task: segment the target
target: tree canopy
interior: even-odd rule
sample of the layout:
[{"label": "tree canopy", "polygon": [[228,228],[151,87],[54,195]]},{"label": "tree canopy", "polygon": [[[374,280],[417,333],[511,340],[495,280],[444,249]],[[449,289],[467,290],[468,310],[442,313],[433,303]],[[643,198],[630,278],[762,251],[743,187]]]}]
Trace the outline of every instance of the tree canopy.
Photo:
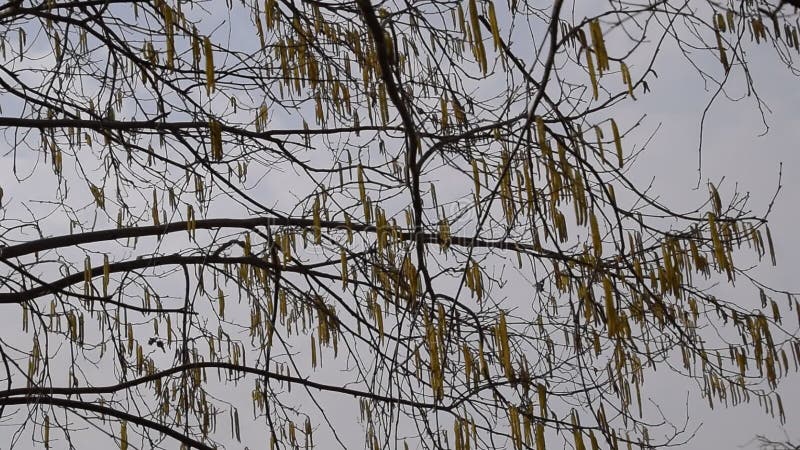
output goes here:
[{"label": "tree canopy", "polygon": [[635,103],[657,86],[657,63],[667,45],[678,48],[685,59],[668,70],[689,71],[706,82],[712,100],[734,85],[758,96],[749,61],[752,53],[768,53],[775,67],[797,72],[799,22],[796,1],[631,0],[618,2],[461,0],[431,2],[288,0],[183,1],[179,0],[19,0],[0,3],[0,263],[0,423],[5,442],[51,448],[83,448],[92,443],[130,448],[302,448],[595,449],[652,448],[682,444],[686,431],[648,399],[654,371],[662,367],[686,377],[693,392],[713,407],[756,401],[777,420],[783,420],[785,404],[775,390],[781,377],[798,368],[800,305],[792,293],[769,287],[752,275],[754,266],[777,263],[765,205],[755,214],[746,195],[704,180],[702,153],[694,164],[703,186],[689,209],[663,203],[632,176],[650,137]]}]

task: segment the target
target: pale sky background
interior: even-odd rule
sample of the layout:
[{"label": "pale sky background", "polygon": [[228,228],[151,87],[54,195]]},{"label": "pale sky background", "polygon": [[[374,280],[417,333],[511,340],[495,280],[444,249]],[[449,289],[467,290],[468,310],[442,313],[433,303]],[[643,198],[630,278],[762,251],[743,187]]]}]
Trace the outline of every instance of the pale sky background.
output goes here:
[{"label": "pale sky background", "polygon": [[[788,73],[769,47],[763,47],[752,53],[751,65],[757,89],[771,110],[765,117],[770,131],[764,135],[765,127],[751,98],[734,103],[720,97],[714,104],[707,119],[703,150],[703,170],[700,188],[695,189],[698,180],[697,157],[701,113],[712,94],[672,46],[667,45],[654,68],[660,77],[648,79],[652,93],[640,96],[637,102],[626,101],[616,106],[618,121],[633,120],[646,113],[640,132],[642,137],[660,127],[646,151],[639,158],[630,176],[642,186],[655,177],[654,190],[665,203],[679,209],[682,204],[689,208],[706,197],[705,181],[717,181],[724,176],[726,182],[719,188],[723,198],[736,185],[739,192],[749,192],[752,198],[750,204],[756,213],[763,213],[777,186],[779,166],[783,162],[783,187],[770,218],[770,225],[776,244],[778,266],[773,268],[766,261],[758,270],[761,279],[776,288],[799,292],[800,284],[793,258],[800,253],[800,237],[796,232],[800,214],[797,203],[800,192],[800,157],[797,144],[800,140],[800,91],[797,78]],[[787,424],[783,427],[760,410],[757,403],[726,409],[719,407],[711,411],[695,386],[687,386],[685,379],[667,375],[665,369],[649,376],[646,387],[651,398],[679,420],[688,411],[690,429],[699,427],[694,439],[682,448],[756,449],[753,438],[757,433],[783,440],[783,429],[800,444],[800,376],[794,374],[783,380],[780,389],[787,411]],[[9,156],[0,160],[0,184],[7,190],[4,203],[14,197],[15,187],[10,187]],[[733,295],[744,303],[757,304],[757,292],[743,281]],[[275,177],[268,186],[274,192],[281,192],[280,177]],[[0,450],[5,448],[3,431],[0,427]],[[629,140],[638,149],[644,138]],[[19,448],[28,448],[24,437]],[[245,399],[243,409],[250,410]]]},{"label": "pale sky background", "polygon": [[[698,181],[697,154],[701,113],[711,96],[696,73],[688,70],[686,63],[670,45],[655,66],[659,78],[651,81],[652,93],[635,102],[627,102],[619,108],[632,116],[647,113],[645,129],[661,124],[660,130],[632,173],[642,184],[656,176],[655,190],[668,205],[692,207],[692,201],[706,194],[705,181],[726,179],[720,194],[730,192],[736,183],[740,192],[750,192],[754,212],[763,213],[777,186],[779,166],[783,162],[783,187],[770,217],[770,227],[776,243],[778,267],[762,264],[757,273],[771,286],[796,292],[800,287],[797,266],[793,260],[800,252],[798,197],[800,193],[800,95],[798,79],[787,72],[770,49],[763,47],[752,53],[751,67],[757,88],[772,112],[765,116],[770,129],[768,134],[752,99],[746,99],[736,103],[720,98],[712,106],[706,124],[703,152],[703,179],[699,190],[693,190]],[[752,440],[757,433],[783,440],[785,436],[780,425],[762,412],[757,404],[747,404],[728,409],[716,407],[712,412],[696,391],[689,391],[688,400],[691,424],[703,424],[686,449],[756,449],[757,445]],[[788,409],[785,432],[800,444],[800,376],[795,372],[784,380],[779,390]],[[677,412],[687,405],[686,380],[672,380],[663,382],[663,388],[654,389],[660,383],[649,384],[654,399],[660,398]],[[742,282],[732,298],[741,299],[742,303],[757,303],[757,292]],[[742,93],[741,89],[732,89],[732,93]]]}]

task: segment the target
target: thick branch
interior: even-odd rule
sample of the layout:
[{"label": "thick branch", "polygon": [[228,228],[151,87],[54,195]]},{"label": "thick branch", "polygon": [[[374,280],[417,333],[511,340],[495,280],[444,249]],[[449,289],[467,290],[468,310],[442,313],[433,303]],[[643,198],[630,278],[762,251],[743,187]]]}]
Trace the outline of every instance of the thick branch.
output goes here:
[{"label": "thick branch", "polygon": [[154,381],[171,375],[199,369],[222,369],[255,375],[274,380],[297,384],[323,391],[334,392],[383,402],[409,406],[416,408],[431,409],[446,411],[450,409],[446,406],[381,395],[349,388],[321,383],[302,378],[280,374],[252,367],[222,362],[198,362],[173,367],[153,374],[114,385],[94,387],[61,388],[55,387],[39,387],[11,389],[4,391],[0,391],[0,404],[15,398],[28,399],[32,396],[47,395],[76,395],[109,394],[117,392]]},{"label": "thick branch", "polygon": [[144,427],[149,428],[171,437],[192,448],[204,450],[213,450],[215,448],[193,439],[177,431],[173,428],[142,417],[112,408],[84,401],[58,398],[47,395],[34,395],[31,396],[0,398],[0,405],[8,406],[13,405],[27,405],[46,404],[71,409],[77,409],[94,412],[103,415],[111,416]]},{"label": "thick branch", "polygon": [[[72,119],[68,118],[56,119],[45,119],[6,117],[0,117],[0,127],[53,129],[82,128],[97,130],[136,131],[145,130],[162,131],[166,130],[171,131],[192,130],[209,130],[209,121],[191,121],[165,122],[156,120],[138,121],[122,121],[106,119]],[[367,125],[355,127],[346,127],[315,129],[277,129],[259,132],[224,124],[221,124],[221,130],[231,134],[253,138],[267,139],[279,136],[298,136],[313,135],[348,134],[364,131],[405,131],[403,127],[395,126],[387,126]]]},{"label": "thick branch", "polygon": [[[54,249],[99,242],[137,237],[158,236],[187,230],[188,222],[181,221],[157,226],[128,227],[117,229],[111,229],[44,238],[12,246],[0,247],[0,260],[13,258]],[[194,225],[195,229],[209,229],[231,228],[254,229],[258,227],[283,226],[306,228],[314,225],[313,219],[297,218],[265,218],[231,219],[215,219],[197,220]],[[533,246],[507,241],[488,241],[466,237],[451,236],[450,245],[469,247],[477,247],[521,251],[528,253],[534,252]],[[425,243],[439,243],[438,235],[430,233],[421,233],[419,239],[415,239],[412,232],[405,231],[397,234],[401,240],[413,240]],[[347,226],[344,222],[334,221],[321,221],[320,226],[325,229],[347,230]],[[352,231],[373,233],[377,232],[377,227],[372,225],[360,225],[354,224],[350,227]],[[569,258],[562,254],[542,250],[538,256],[565,260]]]}]

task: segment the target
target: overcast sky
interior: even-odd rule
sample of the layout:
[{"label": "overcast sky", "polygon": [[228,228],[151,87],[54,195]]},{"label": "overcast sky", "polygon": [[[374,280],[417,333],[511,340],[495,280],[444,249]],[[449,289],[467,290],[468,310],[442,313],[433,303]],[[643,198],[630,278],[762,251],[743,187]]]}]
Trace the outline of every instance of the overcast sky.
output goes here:
[{"label": "overcast sky", "polygon": [[[800,139],[800,91],[797,78],[788,73],[771,50],[765,47],[751,55],[756,88],[770,109],[766,114],[768,132],[751,97],[734,102],[721,98],[712,105],[707,119],[703,144],[703,170],[699,189],[695,189],[698,179],[698,153],[701,114],[714,92],[706,88],[698,74],[689,70],[687,62],[668,44],[655,67],[659,78],[649,80],[651,94],[617,105],[619,121],[634,120],[646,113],[639,136],[643,138],[658,127],[658,132],[631,172],[631,178],[645,185],[655,176],[654,190],[667,204],[677,207],[695,208],[699,198],[706,198],[705,181],[726,179],[719,191],[724,195],[736,190],[752,194],[750,205],[756,213],[763,213],[777,187],[779,166],[783,162],[783,187],[769,220],[776,244],[778,267],[765,264],[756,271],[764,281],[776,288],[799,292],[800,284],[793,258],[800,253],[800,236],[795,232],[800,215],[797,203],[800,192],[800,159],[797,144]],[[689,428],[701,426],[687,449],[728,448],[757,448],[752,440],[757,433],[781,439],[785,438],[781,426],[761,411],[756,403],[729,409],[719,408],[711,411],[695,386],[688,387],[685,380],[661,371],[649,377],[647,386],[653,400],[678,417],[689,412]],[[800,406],[793,405],[793,399],[800,399],[800,377],[794,374],[784,380],[780,388],[787,410],[786,432],[800,443],[800,433],[792,425],[800,422]],[[0,160],[0,183],[6,190],[8,200],[16,190],[11,184],[10,155]],[[757,292],[743,282],[738,290],[725,290],[744,304],[757,304]],[[282,177],[269,179],[272,192],[280,192]],[[731,87],[731,96],[744,94],[734,83]],[[44,193],[53,186],[39,185]],[[645,139],[631,140],[638,147]],[[0,429],[0,450],[4,440]]]},{"label": "overcast sky", "polygon": [[[757,89],[771,111],[766,114],[768,133],[752,98],[745,98],[738,102],[721,99],[713,103],[708,116],[704,138],[702,183],[699,190],[694,190],[698,179],[698,150],[701,114],[712,95],[697,74],[687,69],[686,61],[670,45],[655,67],[660,78],[651,82],[653,93],[637,102],[628,102],[621,108],[631,115],[647,114],[646,126],[661,125],[660,130],[632,173],[643,184],[655,175],[655,192],[659,193],[667,204],[691,207],[696,199],[705,195],[705,180],[716,182],[725,177],[723,196],[737,186],[740,192],[750,192],[752,199],[750,205],[756,213],[764,213],[778,183],[779,164],[783,163],[783,186],[770,217],[770,227],[776,243],[778,267],[763,264],[756,272],[771,286],[796,292],[800,289],[797,266],[793,260],[800,252],[800,236],[798,232],[800,183],[800,83],[780,63],[771,49],[764,47],[751,53],[753,74]],[[717,407],[712,412],[695,391],[690,391],[688,402],[692,424],[703,423],[696,436],[686,447],[690,449],[753,449],[758,447],[752,440],[757,433],[781,439],[786,438],[779,424],[761,411],[757,403],[728,409]],[[800,376],[795,372],[784,380],[779,390],[788,408],[785,431],[800,443]],[[676,412],[685,407],[687,382],[671,377],[659,390],[650,392],[666,400]],[[757,292],[749,285],[740,282],[737,290],[727,290],[736,301],[757,306]],[[731,96],[743,95],[744,89],[731,85]]]}]

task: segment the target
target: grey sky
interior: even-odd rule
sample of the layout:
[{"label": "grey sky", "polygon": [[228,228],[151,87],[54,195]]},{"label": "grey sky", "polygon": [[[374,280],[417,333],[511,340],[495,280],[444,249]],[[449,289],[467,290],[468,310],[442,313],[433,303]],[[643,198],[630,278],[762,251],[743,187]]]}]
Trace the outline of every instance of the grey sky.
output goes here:
[{"label": "grey sky", "polygon": [[[628,103],[619,108],[631,116],[647,113],[645,130],[660,125],[660,130],[632,173],[642,184],[655,176],[655,190],[667,204],[692,206],[694,201],[706,195],[705,181],[726,178],[721,193],[730,194],[734,188],[751,194],[751,206],[755,213],[763,213],[777,188],[780,163],[783,169],[782,188],[770,217],[770,227],[777,244],[778,267],[763,264],[756,272],[770,286],[795,292],[799,289],[795,256],[800,253],[800,239],[796,233],[800,214],[797,203],[800,192],[800,155],[798,145],[800,134],[800,91],[797,78],[782,67],[771,49],[765,46],[751,52],[751,68],[758,92],[771,110],[765,116],[768,133],[752,97],[733,102],[723,98],[714,102],[707,118],[703,149],[703,169],[701,187],[695,191],[698,178],[698,150],[701,114],[712,94],[695,73],[687,69],[686,61],[669,45],[656,66],[659,78],[651,82],[653,93],[636,102]],[[761,434],[780,439],[785,439],[783,429],[756,404],[741,405],[734,408],[715,407],[714,411],[693,391],[689,391],[688,404],[691,424],[704,424],[686,448],[755,449],[754,435]],[[783,381],[779,391],[789,408],[785,430],[795,441],[800,440],[797,425],[800,415],[795,402],[800,396],[800,376],[795,372]],[[652,386],[660,386],[652,397],[665,399],[673,411],[686,410],[686,381],[667,376],[662,384],[655,382]],[[757,291],[741,282],[733,295],[737,302],[758,306]],[[733,82],[730,86],[731,97],[741,97],[744,91]]]},{"label": "grey sky", "polygon": [[[779,165],[783,162],[783,189],[775,204],[770,223],[777,246],[778,267],[772,268],[765,262],[755,273],[770,286],[793,291],[800,290],[792,258],[800,253],[800,238],[794,233],[800,214],[795,204],[800,193],[800,157],[796,148],[800,132],[800,90],[796,89],[797,78],[786,72],[770,48],[764,46],[749,53],[756,86],[771,111],[765,117],[770,132],[763,136],[764,125],[751,97],[735,103],[721,97],[712,105],[706,124],[703,148],[703,168],[699,189],[693,189],[698,181],[697,165],[700,116],[713,92],[688,65],[671,44],[666,44],[655,67],[659,78],[648,78],[652,94],[640,95],[638,101],[625,100],[612,109],[621,127],[629,126],[643,114],[648,116],[625,143],[638,149],[657,126],[657,134],[631,170],[630,177],[645,186],[655,177],[653,192],[675,209],[695,207],[707,198],[705,182],[726,179],[719,189],[724,198],[729,198],[735,185],[739,192],[749,192],[752,198],[749,204],[757,214],[763,213],[777,186]],[[687,387],[686,380],[660,371],[649,375],[646,387],[650,396],[672,418],[681,419],[686,412],[688,398],[689,430],[703,424],[686,449],[755,447],[751,440],[757,433],[783,438],[780,428],[754,404],[710,411],[694,385]],[[25,217],[22,203],[33,198],[46,199],[56,187],[52,177],[35,177],[17,185],[11,174],[11,155],[0,158],[0,184],[6,191],[4,203],[11,202],[13,216]],[[257,192],[266,203],[294,204],[295,196],[305,195],[310,185],[298,185],[298,174],[286,171],[267,178]],[[322,405],[331,407],[332,419],[346,432],[363,433],[362,427],[352,426],[358,404],[348,399],[345,413],[338,409],[337,395],[320,395]],[[794,374],[783,381],[780,391],[787,407],[787,431],[791,434],[800,414],[791,401],[800,397],[800,378]],[[237,388],[221,388],[214,392],[227,399],[237,399],[245,416],[250,414],[249,392],[253,380],[247,380]],[[724,292],[743,304],[758,305],[758,293],[742,279],[735,290],[725,288]],[[209,216],[242,215],[242,208],[219,201]],[[531,287],[522,283],[505,288],[502,294],[512,298],[525,298]],[[182,249],[188,244],[184,234],[157,247],[165,253]],[[329,364],[330,355],[326,352],[324,368],[311,374],[336,378],[335,370],[348,363]],[[449,186],[445,176],[437,187],[441,198],[460,195],[459,186]],[[231,29],[231,42],[252,36],[251,26]],[[47,234],[65,233],[66,225],[51,219]],[[742,96],[743,91],[735,78],[730,86],[732,96]],[[307,341],[297,338],[295,350],[302,352],[308,348]],[[296,120],[281,124],[277,114],[276,124],[299,127]],[[2,443],[6,428],[0,428],[0,449],[5,449]],[[19,448],[27,448],[28,438],[23,436]],[[146,190],[140,203],[146,202],[151,192]],[[358,442],[361,435],[342,438]],[[18,322],[16,308],[13,313],[14,328]],[[304,156],[313,161],[316,155],[310,152]],[[708,57],[709,65],[720,63]],[[631,64],[631,69],[636,75],[638,67]],[[85,189],[74,184],[72,190]],[[227,107],[219,99],[219,108]],[[31,168],[33,159],[25,162]],[[102,170],[97,164],[92,170]]]}]

